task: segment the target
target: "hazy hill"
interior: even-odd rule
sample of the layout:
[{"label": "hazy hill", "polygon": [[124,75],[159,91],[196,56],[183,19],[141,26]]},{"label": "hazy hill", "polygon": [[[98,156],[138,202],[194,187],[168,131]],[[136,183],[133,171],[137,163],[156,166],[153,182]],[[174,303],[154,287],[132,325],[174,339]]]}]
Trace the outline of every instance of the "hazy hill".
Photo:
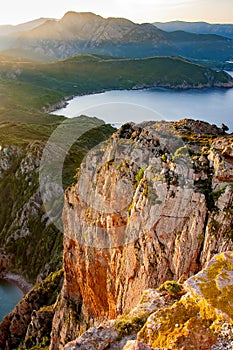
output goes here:
[{"label": "hazy hill", "polygon": [[22,32],[26,31],[31,30],[36,27],[39,26],[49,19],[46,18],[41,18],[17,25],[0,25],[0,50],[8,49],[15,41],[19,36]]},{"label": "hazy hill", "polygon": [[233,24],[212,24],[204,22],[195,22],[175,21],[171,21],[169,22],[164,22],[166,23],[159,22],[155,22],[154,25],[158,28],[162,30],[170,32],[180,30],[198,34],[215,34],[227,37],[233,39]]},{"label": "hazy hill", "polygon": [[0,25],[0,35],[6,35],[25,31],[30,30],[38,26],[43,24],[44,22],[48,20],[48,18],[39,18],[37,19],[16,25]]},{"label": "hazy hill", "polygon": [[13,45],[10,52],[6,53],[13,55],[20,55],[26,57],[31,57],[32,52],[52,60],[57,59],[64,58],[82,53],[91,53],[105,55],[110,55],[120,57],[145,57],[158,55],[175,56],[181,56],[192,59],[198,59],[217,60],[225,61],[231,58],[233,54],[233,40],[219,36],[213,35],[207,35],[187,34],[184,32],[178,31],[174,33],[169,33],[161,30],[150,24],[136,24],[126,19],[120,18],[104,18],[91,13],[82,13],[68,12],[60,21],[50,20],[37,27],[22,34]]}]

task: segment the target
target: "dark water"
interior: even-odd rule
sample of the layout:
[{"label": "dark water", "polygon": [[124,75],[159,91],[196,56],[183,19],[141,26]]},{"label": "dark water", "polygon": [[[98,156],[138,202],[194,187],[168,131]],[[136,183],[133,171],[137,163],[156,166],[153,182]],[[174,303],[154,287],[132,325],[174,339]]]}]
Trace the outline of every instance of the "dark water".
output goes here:
[{"label": "dark water", "polygon": [[[53,113],[64,115],[67,117],[75,117],[81,114],[98,117],[106,122],[119,126],[128,121],[140,122],[144,120],[179,120],[183,118],[192,118],[206,121],[219,126],[224,123],[229,127],[231,132],[233,132],[233,89],[226,89],[220,88],[196,90],[177,91],[159,88],[154,89],[110,91],[103,93],[76,97],[70,101],[66,107]],[[233,72],[229,72],[232,76]]]},{"label": "dark water", "polygon": [[23,296],[23,292],[15,285],[5,280],[1,279],[0,280],[0,321],[2,320],[4,316],[10,312],[22,297]]}]

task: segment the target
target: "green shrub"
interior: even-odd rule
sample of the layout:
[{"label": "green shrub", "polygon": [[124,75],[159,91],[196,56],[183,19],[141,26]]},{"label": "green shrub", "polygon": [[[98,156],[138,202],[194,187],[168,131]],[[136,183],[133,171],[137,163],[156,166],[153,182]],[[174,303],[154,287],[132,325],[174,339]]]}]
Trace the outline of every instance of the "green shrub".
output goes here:
[{"label": "green shrub", "polygon": [[115,328],[118,333],[119,333],[119,337],[121,337],[132,334],[136,333],[143,327],[146,322],[149,315],[148,313],[143,313],[141,314],[136,315],[132,316],[128,315],[123,315],[116,321]]},{"label": "green shrub", "polygon": [[137,183],[139,183],[143,177],[144,175],[145,169],[146,171],[146,166],[145,166],[141,168],[140,168],[137,175],[136,175],[135,179]]},{"label": "green shrub", "polygon": [[175,281],[166,281],[157,289],[160,291],[165,291],[169,293],[171,295],[176,297],[183,293],[183,286],[179,283]]}]

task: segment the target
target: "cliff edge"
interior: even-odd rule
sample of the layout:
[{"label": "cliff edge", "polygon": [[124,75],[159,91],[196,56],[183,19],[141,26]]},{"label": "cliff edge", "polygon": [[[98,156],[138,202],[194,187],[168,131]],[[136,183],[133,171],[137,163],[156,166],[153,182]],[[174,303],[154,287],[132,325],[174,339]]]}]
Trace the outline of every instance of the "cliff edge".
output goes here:
[{"label": "cliff edge", "polygon": [[80,167],[77,184],[67,189],[63,214],[64,230],[64,266],[65,274],[63,287],[54,319],[50,349],[63,349],[67,340],[73,340],[91,326],[129,312],[138,302],[144,289],[156,288],[166,280],[184,281],[205,267],[216,253],[232,250],[232,192],[233,166],[232,135],[225,135],[223,130],[203,122],[185,119],[179,122],[147,122],[137,125],[132,123],[122,126],[108,141],[101,144],[90,152]]}]

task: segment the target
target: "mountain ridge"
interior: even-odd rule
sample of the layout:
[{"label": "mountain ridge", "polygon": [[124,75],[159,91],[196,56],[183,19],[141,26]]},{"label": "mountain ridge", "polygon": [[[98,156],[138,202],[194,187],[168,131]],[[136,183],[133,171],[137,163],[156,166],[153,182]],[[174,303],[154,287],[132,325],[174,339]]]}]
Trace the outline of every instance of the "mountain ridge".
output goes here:
[{"label": "mountain ridge", "polygon": [[[172,34],[159,29],[151,23],[138,24],[123,18],[104,18],[98,15],[91,13],[86,13],[68,12],[59,20],[50,20],[35,28],[30,31],[24,32],[11,47],[13,50],[21,49],[47,56],[49,60],[60,59],[82,53],[109,55],[117,57],[146,57],[159,55],[172,56],[181,56],[192,59],[201,59],[218,60],[225,61],[231,58],[233,50],[233,40],[219,36],[198,36],[195,34],[189,34],[188,39],[183,32],[177,32]],[[219,49],[216,52],[216,45]]]},{"label": "mountain ridge", "polygon": [[41,25],[43,23],[49,19],[45,18],[42,17],[37,19],[27,22],[16,25],[0,25],[0,50],[5,50],[11,47],[16,40],[21,34],[22,32],[33,29],[34,28]]},{"label": "mountain ridge", "polygon": [[30,21],[21,23],[16,25],[0,25],[0,36],[3,35],[7,35],[16,32],[20,32],[32,29],[40,25],[48,20],[49,20],[49,18],[41,17]]},{"label": "mountain ridge", "polygon": [[194,22],[190,22],[182,21],[176,20],[178,21],[160,22],[154,22],[153,24],[158,28],[162,30],[168,31],[172,31],[181,30],[193,33],[200,34],[214,34],[224,36],[233,39],[233,24],[228,23],[226,24],[211,23],[200,21]]}]

